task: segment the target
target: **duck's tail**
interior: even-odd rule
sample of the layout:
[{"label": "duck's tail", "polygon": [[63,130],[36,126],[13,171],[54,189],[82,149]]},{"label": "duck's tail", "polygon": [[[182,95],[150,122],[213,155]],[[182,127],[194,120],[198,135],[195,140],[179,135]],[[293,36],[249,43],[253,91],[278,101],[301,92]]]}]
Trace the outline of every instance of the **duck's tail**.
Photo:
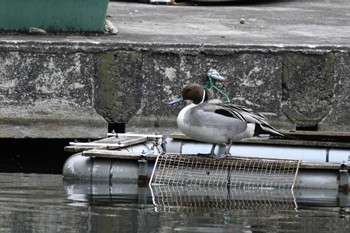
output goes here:
[{"label": "duck's tail", "polygon": [[264,134],[268,134],[271,136],[275,136],[280,137],[285,139],[300,140],[299,138],[289,135],[279,132],[279,131],[270,125],[268,124],[260,124],[256,123],[254,134],[254,136],[258,136]]},{"label": "duck's tail", "polygon": [[258,136],[262,134],[268,134],[274,136],[286,137],[287,136],[280,132],[278,130],[268,124],[260,124],[256,123],[255,127],[254,136]]}]

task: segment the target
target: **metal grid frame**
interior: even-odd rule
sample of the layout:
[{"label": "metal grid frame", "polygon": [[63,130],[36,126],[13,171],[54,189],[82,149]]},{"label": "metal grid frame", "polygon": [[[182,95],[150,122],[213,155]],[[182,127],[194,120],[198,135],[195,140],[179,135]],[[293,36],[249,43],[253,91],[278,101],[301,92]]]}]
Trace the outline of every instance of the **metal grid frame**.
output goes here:
[{"label": "metal grid frame", "polygon": [[300,164],[299,160],[267,158],[245,157],[232,156],[222,159],[217,159],[205,156],[174,154],[163,154],[158,156],[151,177],[151,184],[160,185],[173,185],[180,186],[197,185],[210,187],[212,186],[236,188],[268,188],[293,189]]},{"label": "metal grid frame", "polygon": [[238,210],[253,210],[262,209],[266,210],[271,209],[296,209],[297,207],[293,191],[288,189],[266,189],[248,188],[250,189],[232,188],[229,189],[221,187],[188,186],[162,185],[153,185],[151,188],[152,192],[153,202],[155,205],[155,210],[162,212],[200,212],[207,211]]}]

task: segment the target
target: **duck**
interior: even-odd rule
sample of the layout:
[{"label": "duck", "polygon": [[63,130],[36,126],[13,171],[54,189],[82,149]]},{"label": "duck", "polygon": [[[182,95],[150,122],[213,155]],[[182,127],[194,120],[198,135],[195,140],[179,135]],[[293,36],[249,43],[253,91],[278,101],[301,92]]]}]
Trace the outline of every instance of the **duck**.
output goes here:
[{"label": "duck", "polygon": [[[170,105],[187,101],[191,102],[181,110],[177,117],[177,126],[180,131],[192,139],[203,142],[209,143],[213,145],[209,154],[211,156],[224,158],[230,154],[230,150],[233,142],[256,136],[269,134],[270,135],[283,137],[284,135],[268,123],[267,119],[264,115],[249,108],[230,103],[224,103],[219,100],[209,100],[208,92],[201,84],[191,83],[184,87],[181,96],[169,102]],[[222,155],[215,155],[214,150],[217,144],[227,145]]]}]

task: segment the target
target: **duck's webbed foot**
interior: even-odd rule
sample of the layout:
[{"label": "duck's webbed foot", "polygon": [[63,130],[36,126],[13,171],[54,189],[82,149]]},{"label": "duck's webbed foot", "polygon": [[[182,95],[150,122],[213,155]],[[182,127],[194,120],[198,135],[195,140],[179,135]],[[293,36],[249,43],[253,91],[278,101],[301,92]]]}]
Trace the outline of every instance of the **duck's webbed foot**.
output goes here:
[{"label": "duck's webbed foot", "polygon": [[218,155],[214,158],[217,159],[222,159],[227,157],[229,155],[223,154],[219,154],[221,155]]},{"label": "duck's webbed foot", "polygon": [[217,156],[216,157],[217,159],[221,159],[225,158],[230,155],[231,155],[230,152],[231,147],[233,142],[234,141],[230,140],[228,145],[227,145],[225,150],[224,153]]}]

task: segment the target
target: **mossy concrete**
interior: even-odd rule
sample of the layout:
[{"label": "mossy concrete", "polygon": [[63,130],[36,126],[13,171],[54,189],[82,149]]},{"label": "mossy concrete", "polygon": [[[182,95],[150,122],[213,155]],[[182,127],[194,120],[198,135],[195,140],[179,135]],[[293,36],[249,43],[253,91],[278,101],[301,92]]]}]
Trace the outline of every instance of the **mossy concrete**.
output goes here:
[{"label": "mossy concrete", "polygon": [[140,53],[133,51],[121,51],[119,52],[108,52],[97,55],[97,59],[98,69],[96,75],[94,95],[95,101],[95,107],[98,113],[102,115],[109,123],[116,123],[127,122],[141,105],[141,74],[142,76],[141,68],[142,56]]},{"label": "mossy concrete", "polygon": [[[237,5],[220,7],[179,7],[143,4],[121,1],[110,3],[109,13],[119,32],[117,36],[41,35],[4,34],[0,39],[0,137],[82,138],[97,138],[106,136],[108,123],[126,123],[127,130],[140,131],[146,130],[163,132],[169,128],[175,131],[177,114],[184,105],[169,106],[168,102],[179,95],[184,85],[195,82],[204,84],[207,80],[206,73],[210,67],[218,70],[227,80],[216,85],[228,94],[234,103],[244,105],[266,114],[272,125],[279,129],[311,128],[327,131],[350,131],[349,119],[350,115],[350,78],[350,37],[349,14],[350,5],[344,0],[332,2],[316,0],[306,1],[296,0],[292,1],[272,1],[246,6]],[[211,89],[209,93],[212,98],[225,98]],[[243,26],[238,22],[242,16],[247,21]]]},{"label": "mossy concrete", "polygon": [[[280,48],[272,50],[268,47],[260,47],[255,51],[242,47],[225,47],[207,46],[197,47],[175,46],[131,45],[120,43],[113,43],[101,45],[91,44],[51,43],[49,45],[41,44],[40,49],[30,47],[31,43],[19,46],[11,43],[0,48],[0,73],[1,77],[0,100],[1,111],[0,118],[2,126],[1,137],[47,137],[51,138],[74,137],[88,137],[95,138],[105,136],[108,123],[125,123],[128,130],[147,129],[160,131],[169,127],[176,128],[175,118],[183,105],[169,106],[168,102],[179,95],[186,84],[195,82],[204,84],[207,80],[206,73],[209,68],[215,68],[226,78],[225,82],[215,84],[229,95],[233,103],[243,105],[266,114],[274,126],[281,129],[316,127],[321,130],[334,131],[349,131],[349,81],[348,76],[350,64],[349,52],[337,50],[320,50]],[[211,98],[226,99],[212,88],[209,92]]]},{"label": "mossy concrete", "polygon": [[[144,79],[142,93],[143,97],[142,106],[131,119],[128,125],[133,128],[138,127],[152,127],[156,125],[168,127],[170,119],[174,119],[183,106],[168,106],[167,102],[179,95],[183,86],[191,82],[206,83],[206,73],[209,68],[215,68],[228,79],[223,83],[216,83],[218,87],[230,96],[233,103],[240,104],[264,113],[270,118],[271,123],[279,128],[290,130],[309,128],[330,131],[350,131],[347,121],[348,108],[341,108],[347,104],[347,92],[340,83],[349,82],[344,80],[347,75],[347,68],[350,64],[346,61],[347,53],[340,51],[314,51],[300,49],[290,50],[283,49],[272,51],[265,51],[259,50],[254,53],[245,49],[228,49],[219,53],[212,48],[196,50],[181,48],[177,54],[174,49],[157,52],[148,57],[145,52],[142,71],[145,77],[153,77]],[[210,89],[211,98],[226,98]],[[341,59],[342,63],[334,65]],[[340,89],[346,92],[341,93]]]},{"label": "mossy concrete", "polygon": [[310,54],[294,53],[292,54],[286,54],[283,59],[283,74],[282,78],[283,82],[283,101],[282,112],[298,127],[316,127],[322,120],[332,109],[332,104],[334,84],[334,53],[316,54]]},{"label": "mossy concrete", "polygon": [[94,82],[96,70],[96,59],[94,54],[76,50],[63,50],[58,46],[46,45],[35,46],[35,43],[20,44],[9,42],[0,45],[0,137],[9,138],[100,138],[106,134],[107,122],[96,111],[94,107]]}]

